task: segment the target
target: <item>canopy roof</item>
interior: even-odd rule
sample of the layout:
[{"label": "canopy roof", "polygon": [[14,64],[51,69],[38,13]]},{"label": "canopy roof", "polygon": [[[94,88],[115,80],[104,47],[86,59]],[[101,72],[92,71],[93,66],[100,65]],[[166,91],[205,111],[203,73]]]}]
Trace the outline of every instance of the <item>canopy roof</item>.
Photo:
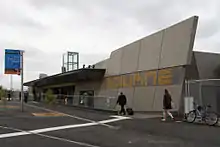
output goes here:
[{"label": "canopy roof", "polygon": [[86,81],[100,80],[104,77],[105,71],[105,69],[95,69],[87,68],[84,68],[80,69],[67,72],[54,75],[50,76],[44,78],[31,81],[27,82],[22,85],[27,86],[35,86],[39,87],[52,85],[66,83],[70,83]]}]

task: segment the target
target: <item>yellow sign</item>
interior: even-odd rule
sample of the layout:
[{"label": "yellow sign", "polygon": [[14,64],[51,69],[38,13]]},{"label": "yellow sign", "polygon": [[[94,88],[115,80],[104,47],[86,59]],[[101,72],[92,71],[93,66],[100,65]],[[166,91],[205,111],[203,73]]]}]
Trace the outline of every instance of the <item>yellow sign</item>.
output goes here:
[{"label": "yellow sign", "polygon": [[169,85],[173,84],[174,74],[173,68],[169,68],[165,69],[150,71],[144,71],[133,73],[128,74],[124,75],[117,76],[107,77],[105,81],[106,87],[107,89],[111,89],[124,88],[124,87],[129,88],[135,86],[154,86]]}]

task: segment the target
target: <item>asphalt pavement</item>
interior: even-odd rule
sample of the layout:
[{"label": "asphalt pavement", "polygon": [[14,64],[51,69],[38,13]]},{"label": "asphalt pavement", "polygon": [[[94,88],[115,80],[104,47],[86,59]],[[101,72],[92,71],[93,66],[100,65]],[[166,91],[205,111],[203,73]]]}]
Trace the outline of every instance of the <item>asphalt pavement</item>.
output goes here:
[{"label": "asphalt pavement", "polygon": [[37,147],[62,147],[121,147],[189,147],[220,147],[220,127],[212,127],[204,125],[192,124],[186,123],[182,121],[175,121],[161,122],[159,117],[154,118],[148,117],[131,117],[115,116],[113,113],[80,109],[74,107],[60,106],[51,106],[30,102],[24,106],[24,112],[21,112],[18,102],[9,102],[4,108],[0,103],[0,145],[4,147],[30,147],[28,146]]}]

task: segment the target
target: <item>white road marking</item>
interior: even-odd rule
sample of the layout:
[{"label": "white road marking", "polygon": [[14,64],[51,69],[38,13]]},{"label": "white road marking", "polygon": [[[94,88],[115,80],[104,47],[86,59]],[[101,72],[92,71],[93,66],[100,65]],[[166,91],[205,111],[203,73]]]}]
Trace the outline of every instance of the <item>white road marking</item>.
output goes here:
[{"label": "white road marking", "polygon": [[[91,147],[101,147],[99,146],[98,146],[90,144],[84,142],[80,142],[71,140],[64,138],[54,136],[41,134],[37,133],[39,134],[35,133],[32,133],[31,134],[43,137],[52,139],[61,141],[66,142],[67,142],[80,145],[82,146]],[[16,131],[20,131],[22,133],[30,133],[29,131],[26,131],[14,128],[8,127],[6,127],[0,126],[0,128],[3,128]]]},{"label": "white road marking", "polygon": [[99,146],[98,146],[86,143],[82,142],[75,141],[63,138],[53,136],[41,134],[37,134],[43,137],[50,138],[51,139],[58,140],[71,143],[77,144],[82,146],[91,147],[101,147]]},{"label": "white road marking", "polygon": [[[33,105],[28,104],[24,104],[27,106],[43,110],[50,112],[63,114],[63,115],[73,118],[80,120],[81,120],[94,123],[98,123],[98,121],[91,120],[86,118],[79,117],[74,115],[67,114],[62,112],[56,111],[49,109]],[[99,125],[102,125],[112,129],[117,129],[119,128],[111,125],[110,125],[102,123],[99,123]]]},{"label": "white road marking", "polygon": [[[96,122],[81,124],[70,125],[62,126],[53,127],[40,129],[28,131],[22,132],[17,132],[4,134],[0,134],[0,139],[5,138],[19,136],[27,135],[32,134],[36,134],[48,132],[61,130],[74,128],[85,127],[98,125],[108,123],[119,121],[123,120],[130,119],[129,117],[117,116],[111,116],[116,118],[105,120],[104,120]],[[6,126],[5,128],[7,128]]]},{"label": "white road marking", "polygon": [[183,121],[176,121],[174,122],[180,123]]},{"label": "white road marking", "polygon": [[32,101],[32,103],[38,104],[40,102]]}]

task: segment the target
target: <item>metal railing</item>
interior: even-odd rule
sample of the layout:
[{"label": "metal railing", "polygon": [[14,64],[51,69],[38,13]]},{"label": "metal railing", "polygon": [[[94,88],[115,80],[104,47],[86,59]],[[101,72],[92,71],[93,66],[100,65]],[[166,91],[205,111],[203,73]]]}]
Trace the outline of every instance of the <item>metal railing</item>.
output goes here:
[{"label": "metal railing", "polygon": [[201,79],[199,80],[193,80],[185,81],[185,96],[189,97],[193,97],[195,102],[199,104],[200,105],[212,105],[213,110],[220,112],[220,105],[219,107],[220,101],[217,99],[219,99],[220,93],[219,94],[220,88],[220,79]]},{"label": "metal railing", "polygon": [[[96,109],[111,110],[115,110],[116,103],[117,101],[117,97],[103,96],[97,96],[73,95],[72,95],[54,94],[55,102],[56,104],[71,105],[75,106],[91,108]],[[41,96],[41,100],[39,101],[46,101],[46,94],[42,94]]]}]

